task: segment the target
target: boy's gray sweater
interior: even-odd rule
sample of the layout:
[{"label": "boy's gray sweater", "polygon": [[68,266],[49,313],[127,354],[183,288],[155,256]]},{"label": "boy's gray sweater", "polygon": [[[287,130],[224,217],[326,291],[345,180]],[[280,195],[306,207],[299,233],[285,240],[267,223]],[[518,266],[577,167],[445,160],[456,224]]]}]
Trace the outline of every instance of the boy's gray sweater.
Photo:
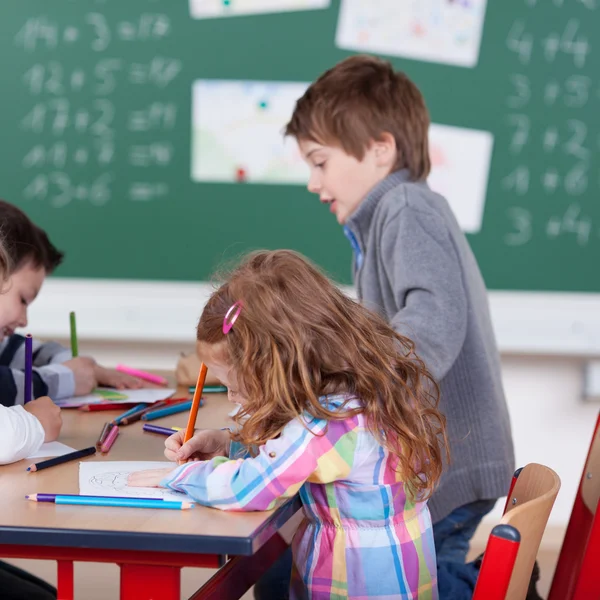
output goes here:
[{"label": "boy's gray sweater", "polygon": [[387,318],[398,332],[414,341],[417,352],[441,386],[440,408],[447,418],[447,430],[451,452],[451,461],[429,503],[434,523],[441,520],[456,508],[478,500],[498,498],[506,495],[514,469],[514,455],[509,417],[502,385],[499,356],[492,328],[485,285],[472,251],[446,200],[434,192],[423,182],[410,182],[407,171],[396,171],[376,186],[346,223],[346,233],[355,246],[354,279],[361,301]]}]

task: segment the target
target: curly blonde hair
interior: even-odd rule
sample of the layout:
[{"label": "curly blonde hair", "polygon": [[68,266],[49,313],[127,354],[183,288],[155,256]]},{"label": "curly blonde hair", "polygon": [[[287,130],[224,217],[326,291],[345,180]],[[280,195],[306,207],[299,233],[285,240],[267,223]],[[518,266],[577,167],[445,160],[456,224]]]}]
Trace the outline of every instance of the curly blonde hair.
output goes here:
[{"label": "curly blonde hair", "polygon": [[[217,357],[235,370],[239,385],[247,401],[235,418],[239,426],[234,438],[249,446],[259,446],[279,435],[287,423],[304,413],[327,420],[341,420],[363,412],[369,430],[397,459],[398,469],[409,492],[423,500],[431,494],[442,473],[443,459],[448,457],[444,416],[438,411],[439,389],[423,362],[415,355],[413,342],[395,332],[384,319],[343,294],[326,276],[299,254],[286,250],[257,252],[250,255],[211,296],[200,318],[197,333],[201,355]],[[318,398],[332,393],[347,393],[359,399],[361,407],[331,411]],[[224,316],[234,302],[242,303],[241,313],[228,334],[223,333]]]}]

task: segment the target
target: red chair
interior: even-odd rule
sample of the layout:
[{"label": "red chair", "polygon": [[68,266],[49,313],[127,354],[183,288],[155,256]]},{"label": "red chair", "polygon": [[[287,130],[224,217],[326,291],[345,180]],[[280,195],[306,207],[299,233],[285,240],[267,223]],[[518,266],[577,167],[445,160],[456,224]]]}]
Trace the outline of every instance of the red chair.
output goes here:
[{"label": "red chair", "polygon": [[556,497],[560,488],[560,478],[551,468],[533,463],[515,472],[502,519],[492,531],[487,544],[474,594],[472,600],[525,600],[533,568],[541,540]]},{"label": "red chair", "polygon": [[598,600],[600,596],[600,431],[600,414],[599,414],[586,461],[554,575],[548,600]]}]

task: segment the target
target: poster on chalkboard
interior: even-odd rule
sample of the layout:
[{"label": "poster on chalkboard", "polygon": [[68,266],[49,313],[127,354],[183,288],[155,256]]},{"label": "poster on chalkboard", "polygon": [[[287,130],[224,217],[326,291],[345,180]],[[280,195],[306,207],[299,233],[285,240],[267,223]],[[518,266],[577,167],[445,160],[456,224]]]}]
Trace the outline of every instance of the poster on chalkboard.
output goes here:
[{"label": "poster on chalkboard", "polygon": [[474,68],[477,63],[487,0],[342,0],[335,43],[342,48],[362,52],[370,52],[419,60]]},{"label": "poster on chalkboard", "polygon": [[295,141],[290,138],[284,138],[283,129],[291,116],[296,102],[308,87],[308,83],[295,82],[217,80],[197,80],[193,87],[192,159],[191,172],[193,181],[304,185],[308,182],[308,168],[301,157]]},{"label": "poster on chalkboard", "polygon": [[436,124],[431,124],[429,132],[429,143],[432,168],[428,180],[429,186],[447,199],[463,231],[472,234],[479,232],[482,224],[494,138],[490,132],[465,128]]},{"label": "poster on chalkboard", "polygon": [[200,19],[266,13],[276,13],[294,11],[320,9],[326,8],[330,5],[330,0],[190,0],[190,9],[192,17]]}]

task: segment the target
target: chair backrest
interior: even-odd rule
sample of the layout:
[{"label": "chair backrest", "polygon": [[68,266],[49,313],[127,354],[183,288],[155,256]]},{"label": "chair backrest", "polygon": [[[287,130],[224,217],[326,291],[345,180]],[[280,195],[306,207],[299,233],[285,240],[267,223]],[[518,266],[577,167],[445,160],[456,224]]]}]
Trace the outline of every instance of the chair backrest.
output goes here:
[{"label": "chair backrest", "polygon": [[[532,463],[516,472],[508,499],[505,513],[500,522],[500,526],[494,528],[486,549],[476,589],[473,599],[484,600],[500,598],[511,600],[525,600],[534,564],[542,537],[552,508],[560,487],[560,478],[553,470],[543,465]],[[513,546],[512,557],[507,564],[500,565],[497,559],[503,554],[507,556],[511,551],[508,546]],[[505,543],[505,550],[498,552],[497,548],[500,543]]]},{"label": "chair backrest", "polygon": [[549,600],[568,600],[583,598],[587,599],[587,589],[600,585],[600,571],[596,566],[600,549],[600,516],[598,509],[600,498],[600,412],[599,414],[566,532],[551,586]]}]

